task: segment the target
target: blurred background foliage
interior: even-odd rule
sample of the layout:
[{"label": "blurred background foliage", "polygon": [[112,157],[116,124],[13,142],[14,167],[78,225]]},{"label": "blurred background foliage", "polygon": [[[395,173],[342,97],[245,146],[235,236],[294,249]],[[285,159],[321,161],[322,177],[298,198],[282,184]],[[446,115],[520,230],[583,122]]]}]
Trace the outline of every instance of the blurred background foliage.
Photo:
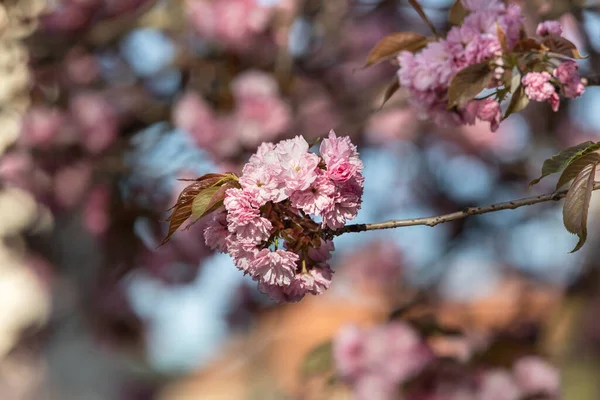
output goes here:
[{"label": "blurred background foliage", "polygon": [[[393,318],[407,321],[426,335],[436,355],[457,357],[462,348],[443,333],[457,330],[487,341],[482,355],[487,365],[509,366],[522,355],[540,354],[561,369],[564,399],[599,399],[600,347],[599,200],[591,200],[588,246],[576,254],[568,254],[578,239],[563,230],[560,204],[547,204],[478,216],[432,228],[418,227],[345,235],[336,240],[334,285],[325,295],[289,305],[274,304],[234,267],[228,256],[211,253],[204,245],[201,223],[176,235],[166,246],[156,248],[166,230],[163,220],[184,184],[177,178],[194,178],[209,172],[239,171],[259,143],[302,135],[311,140],[325,136],[331,127],[359,144],[366,179],[363,205],[357,223],[433,215],[553,190],[552,178],[528,192],[527,183],[536,176],[544,159],[561,149],[588,140],[600,141],[600,89],[591,86],[580,99],[563,103],[556,114],[545,104],[531,104],[523,113],[509,117],[493,135],[485,125],[442,127],[417,119],[400,90],[379,110],[386,88],[395,76],[395,66],[384,64],[360,71],[364,58],[379,39],[394,31],[428,32],[426,26],[405,0],[7,0],[0,2],[0,119],[3,129],[0,142],[0,235],[0,399],[180,400],[211,399],[350,399],[349,389],[319,370],[328,360],[306,366],[308,352],[331,339],[346,323],[374,326]],[[530,34],[542,19],[559,19],[567,36],[588,57],[580,63],[582,75],[600,75],[600,1],[529,0],[521,2]],[[440,31],[447,29],[448,0],[421,0],[423,8]]]}]

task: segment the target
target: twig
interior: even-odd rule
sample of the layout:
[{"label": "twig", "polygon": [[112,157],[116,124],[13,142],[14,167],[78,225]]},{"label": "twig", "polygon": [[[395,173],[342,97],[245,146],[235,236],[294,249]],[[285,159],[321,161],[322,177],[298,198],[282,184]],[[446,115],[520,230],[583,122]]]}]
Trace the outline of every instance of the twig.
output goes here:
[{"label": "twig", "polygon": [[586,81],[585,85],[588,86],[600,86],[600,76],[592,76],[590,77],[586,77],[584,78]]},{"label": "twig", "polygon": [[[368,224],[357,224],[347,225],[337,230],[329,232],[331,238],[345,233],[369,231],[402,227],[424,225],[432,227],[439,224],[461,219],[474,215],[484,214],[503,210],[521,208],[519,207],[550,201],[557,201],[563,198],[567,195],[568,190],[563,190],[558,192],[525,198],[479,207],[469,207],[464,210],[438,216],[400,220],[392,220],[383,222]],[[600,183],[594,183],[593,191],[600,189]]]}]

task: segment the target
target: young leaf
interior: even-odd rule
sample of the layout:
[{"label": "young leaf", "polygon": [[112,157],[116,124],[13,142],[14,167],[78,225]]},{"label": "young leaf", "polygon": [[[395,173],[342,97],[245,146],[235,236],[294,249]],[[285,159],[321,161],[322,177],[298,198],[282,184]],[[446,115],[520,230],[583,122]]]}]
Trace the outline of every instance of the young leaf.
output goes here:
[{"label": "young leaf", "polygon": [[595,143],[590,141],[588,141],[578,145],[565,149],[544,162],[542,169],[542,175],[529,183],[530,187],[538,183],[545,177],[549,175],[563,170],[574,160],[584,155],[600,150],[600,142]]},{"label": "young leaf", "polygon": [[600,154],[596,153],[592,153],[580,157],[573,160],[565,169],[561,175],[557,183],[555,190],[558,191],[560,188],[573,179],[588,165],[595,163],[600,163]]},{"label": "young leaf", "polygon": [[384,93],[384,96],[383,101],[380,107],[380,110],[385,104],[393,95],[400,88],[400,84],[397,75],[394,80],[386,89]]},{"label": "young leaf", "polygon": [[571,252],[572,253],[580,249],[587,239],[587,218],[589,206],[594,184],[595,173],[597,162],[586,166],[576,177],[568,191],[563,208],[563,220],[565,228],[571,233],[578,235],[579,240],[576,246]]},{"label": "young leaf", "polygon": [[550,51],[556,53],[569,57],[577,59],[588,58],[586,57],[582,57],[574,43],[563,37],[557,35],[553,35],[543,41],[543,45],[547,47]]},{"label": "young leaf", "polygon": [[464,19],[469,13],[469,11],[465,9],[463,5],[461,0],[456,0],[450,9],[448,19],[451,24],[457,26],[462,25]]},{"label": "young leaf", "polygon": [[498,40],[504,53],[508,52],[508,47],[506,39],[506,35],[504,30],[497,22],[496,24],[496,29]]},{"label": "young leaf", "polygon": [[222,206],[224,201],[226,192],[228,189],[236,187],[236,184],[232,181],[228,181],[220,185],[203,190],[194,200],[192,206],[192,215],[198,219],[204,217]]},{"label": "young leaf", "polygon": [[221,188],[213,186],[214,187],[207,188],[198,193],[194,199],[192,203],[191,211],[193,216],[197,219],[201,218],[203,216],[207,213],[209,204],[210,204],[211,200],[217,191]]},{"label": "young leaf", "polygon": [[402,51],[416,52],[426,46],[428,42],[428,38],[420,34],[411,32],[398,32],[389,35],[380,40],[371,51],[367,57],[363,68],[370,66],[395,56]]},{"label": "young leaf", "polygon": [[513,51],[519,53],[531,51],[536,51],[541,50],[542,46],[535,39],[531,38],[525,38],[516,43],[514,47],[513,46]]},{"label": "young leaf", "polygon": [[492,70],[487,62],[483,62],[481,63],[473,64],[461,70],[452,79],[448,91],[448,107],[449,109],[455,106],[461,106],[468,101],[473,99],[478,94],[488,86],[491,81],[493,74]]},{"label": "young leaf", "polygon": [[524,109],[529,103],[529,99],[526,95],[523,86],[519,85],[517,90],[512,94],[511,100],[503,118],[504,119],[508,118],[511,114],[516,113]]},{"label": "young leaf", "polygon": [[214,185],[228,175],[226,174],[208,174],[199,178],[193,183],[189,185],[181,192],[175,205],[169,210],[173,210],[168,219],[169,223],[168,233],[160,245],[165,244],[176,231],[192,214],[192,204],[197,195],[202,191]]},{"label": "young leaf", "polygon": [[327,341],[317,346],[307,354],[301,365],[301,373],[303,377],[308,377],[312,375],[322,374],[325,373],[333,368],[332,341]]}]

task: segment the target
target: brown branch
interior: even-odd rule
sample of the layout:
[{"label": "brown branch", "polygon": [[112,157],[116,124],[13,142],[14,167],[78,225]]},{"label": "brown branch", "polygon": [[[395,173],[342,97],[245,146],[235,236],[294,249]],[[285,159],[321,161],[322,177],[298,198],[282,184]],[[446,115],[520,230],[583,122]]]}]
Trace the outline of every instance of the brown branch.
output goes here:
[{"label": "brown branch", "polygon": [[600,76],[593,76],[589,77],[586,77],[584,78],[586,82],[585,83],[586,86],[600,86]]},{"label": "brown branch", "polygon": [[[377,230],[411,226],[424,225],[432,227],[439,224],[461,219],[474,215],[479,215],[504,210],[520,208],[521,207],[551,201],[557,201],[563,198],[567,195],[568,190],[563,190],[558,192],[525,198],[479,207],[471,207],[464,210],[442,215],[430,217],[399,220],[392,220],[383,222],[368,224],[357,224],[347,225],[340,229],[330,232],[330,236],[334,237],[345,233],[370,231]],[[594,183],[593,191],[600,189],[600,183]]]}]

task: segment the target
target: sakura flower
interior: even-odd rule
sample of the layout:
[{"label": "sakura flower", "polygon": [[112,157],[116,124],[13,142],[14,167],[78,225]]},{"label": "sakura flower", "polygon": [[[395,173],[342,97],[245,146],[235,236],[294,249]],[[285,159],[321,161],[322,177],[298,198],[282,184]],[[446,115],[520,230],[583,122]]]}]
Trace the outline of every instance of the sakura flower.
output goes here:
[{"label": "sakura flower", "polygon": [[281,250],[271,251],[268,249],[263,249],[257,253],[251,266],[251,275],[258,276],[261,281],[269,285],[277,285],[282,286],[289,285],[294,277],[294,273],[299,256],[292,252]]},{"label": "sakura flower", "polygon": [[555,92],[554,86],[550,83],[551,75],[546,72],[529,72],[522,79],[522,83],[525,88],[525,95],[532,100],[543,102],[550,99]]},{"label": "sakura flower", "polygon": [[316,169],[319,163],[319,158],[316,154],[308,153],[309,146],[305,139],[297,135],[294,139],[284,140],[277,145],[276,152],[280,163],[283,167],[283,177],[286,181],[286,186],[289,192],[296,190],[307,190],[317,177]]},{"label": "sakura flower", "polygon": [[545,21],[540,23],[539,23],[536,29],[536,35],[543,37],[546,36],[555,35],[562,36],[562,27],[558,21]]},{"label": "sakura flower", "polygon": [[227,227],[227,213],[223,212],[215,212],[212,216],[210,221],[204,231],[205,243],[210,248],[224,253],[227,249],[227,245],[226,240],[230,233]]},{"label": "sakura flower", "polygon": [[535,395],[558,396],[560,391],[560,374],[557,368],[549,364],[539,357],[530,356],[522,358],[515,364],[513,369],[516,380],[523,391],[528,395],[534,396]]},{"label": "sakura flower", "polygon": [[553,74],[563,86],[562,87],[562,91],[565,97],[570,98],[577,98],[586,90],[578,71],[578,66],[576,62],[569,60],[561,63],[553,72]]},{"label": "sakura flower", "polygon": [[329,209],[333,206],[336,187],[332,181],[325,175],[321,173],[308,189],[294,192],[291,198],[292,203],[297,207],[310,214],[317,215],[321,215],[324,211]]}]

